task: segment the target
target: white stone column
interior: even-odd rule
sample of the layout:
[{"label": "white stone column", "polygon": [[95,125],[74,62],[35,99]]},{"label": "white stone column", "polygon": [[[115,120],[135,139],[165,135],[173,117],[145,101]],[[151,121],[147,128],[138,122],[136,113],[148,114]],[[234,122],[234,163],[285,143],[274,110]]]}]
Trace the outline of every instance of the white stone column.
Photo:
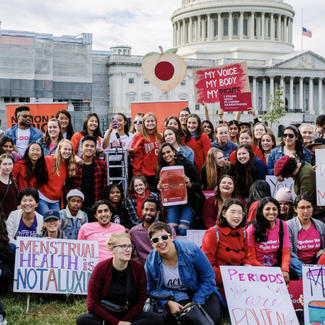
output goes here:
[{"label": "white stone column", "polygon": [[255,38],[254,32],[255,20],[255,13],[253,12],[251,12],[250,23],[250,33],[249,31],[250,37],[248,38],[253,39]]},{"label": "white stone column", "polygon": [[262,107],[263,111],[266,111],[267,110],[266,103],[266,77],[263,77],[262,86],[263,93],[262,94]]},{"label": "white stone column", "polygon": [[221,13],[218,13],[218,40],[222,40],[223,31],[222,18]]},{"label": "white stone column", "polygon": [[204,17],[202,20],[202,41],[205,41],[206,39],[207,31],[207,27],[206,23],[207,21]]},{"label": "white stone column", "polygon": [[265,14],[263,11],[262,15],[261,20],[262,18],[262,26],[261,35],[261,39],[264,40],[266,36],[265,33]]},{"label": "white stone column", "polygon": [[192,22],[192,17],[189,18],[188,31],[188,43],[191,44],[192,42],[192,26],[193,20]]},{"label": "white stone column", "polygon": [[239,31],[238,29],[239,35],[239,37],[242,41],[243,37],[243,26],[244,16],[244,12],[240,12],[239,27]]},{"label": "white stone column", "polygon": [[303,112],[304,110],[304,101],[303,103],[304,97],[304,88],[303,79],[304,78],[300,77],[299,82],[299,110],[300,108]]},{"label": "white stone column", "polygon": [[319,102],[318,113],[319,115],[323,113],[323,109],[322,98],[323,85],[322,78],[318,78],[318,104]]},{"label": "white stone column", "polygon": [[271,35],[270,39],[273,41],[274,41],[275,33],[275,27],[274,29],[275,23],[274,18],[274,14],[271,14],[270,17],[271,21],[270,25],[271,23]]},{"label": "white stone column", "polygon": [[293,19],[290,18],[288,22],[289,24],[289,43],[292,43],[293,41],[293,28],[292,23],[293,25]]},{"label": "white stone column", "polygon": [[176,32],[176,25],[177,24],[173,23],[173,44],[174,48],[177,44],[175,43],[177,43],[176,36],[177,35]]},{"label": "white stone column", "polygon": [[211,14],[208,14],[207,17],[207,39],[208,41],[212,40],[212,28],[211,24],[212,26]]},{"label": "white stone column", "polygon": [[257,94],[256,89],[257,91],[256,82],[256,78],[254,75],[253,80],[253,103],[252,101],[253,108],[256,108],[257,104]]},{"label": "white stone column", "polygon": [[228,38],[230,41],[233,37],[233,13],[231,12],[229,12],[228,27]]},{"label": "white stone column", "polygon": [[257,24],[257,29],[256,27],[257,31],[257,39],[261,39],[261,16],[259,15],[258,14],[256,22]]},{"label": "white stone column", "polygon": [[197,42],[200,42],[201,40],[201,32],[200,34],[201,28],[201,18],[199,15],[197,18]]},{"label": "white stone column", "polygon": [[313,78],[309,78],[309,113],[312,115],[316,114],[315,113],[314,109],[313,92]]},{"label": "white stone column", "polygon": [[181,45],[181,28],[180,21],[177,22],[177,26],[178,34],[177,32],[178,36],[177,38],[178,40],[178,45]]},{"label": "white stone column", "polygon": [[278,41],[281,41],[282,39],[281,34],[282,36],[281,29],[281,16],[279,13],[278,18],[277,33],[277,37]]},{"label": "white stone column", "polygon": [[294,78],[292,77],[290,77],[290,102],[289,104],[291,112],[294,108],[294,95],[293,91],[294,85]]},{"label": "white stone column", "polygon": [[[274,99],[274,77],[272,76],[268,77],[270,78],[270,98]],[[273,106],[271,103],[270,108],[273,108]]]},{"label": "white stone column", "polygon": [[187,42],[187,35],[188,35],[187,33],[186,22],[184,18],[183,21],[183,44],[186,44]]},{"label": "white stone column", "polygon": [[287,16],[286,16],[284,20],[284,41],[287,42],[288,42],[289,38],[289,20]]}]

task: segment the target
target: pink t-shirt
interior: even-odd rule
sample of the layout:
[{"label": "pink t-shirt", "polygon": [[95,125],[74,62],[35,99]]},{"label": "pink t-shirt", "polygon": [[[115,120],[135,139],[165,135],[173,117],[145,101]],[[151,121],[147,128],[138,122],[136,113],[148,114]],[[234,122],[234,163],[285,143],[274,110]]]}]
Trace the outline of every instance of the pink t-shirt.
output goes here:
[{"label": "pink t-shirt", "polygon": [[308,229],[301,229],[299,233],[298,232],[297,245],[297,254],[299,258],[303,263],[308,264],[312,264],[314,261],[316,253],[320,250],[321,246],[321,240],[320,235],[315,226],[312,222],[311,225]]},{"label": "pink t-shirt", "polygon": [[[266,266],[272,266],[278,264],[277,259],[277,255],[279,247],[279,238],[280,220],[276,218],[274,228],[266,230],[267,242],[257,243],[255,242],[254,233],[254,225],[252,224],[247,228],[248,242],[248,247],[255,247],[256,251],[256,257],[258,261],[262,264]],[[290,248],[289,234],[286,222],[283,222],[283,248]]]},{"label": "pink t-shirt", "polygon": [[112,252],[106,247],[106,243],[109,238],[113,233],[120,232],[125,232],[125,227],[119,224],[111,223],[109,227],[105,227],[101,225],[97,222],[91,222],[83,225],[80,229],[78,235],[78,240],[82,240],[97,241],[98,243],[98,250],[99,254],[98,259],[99,262],[107,259],[112,257]]}]

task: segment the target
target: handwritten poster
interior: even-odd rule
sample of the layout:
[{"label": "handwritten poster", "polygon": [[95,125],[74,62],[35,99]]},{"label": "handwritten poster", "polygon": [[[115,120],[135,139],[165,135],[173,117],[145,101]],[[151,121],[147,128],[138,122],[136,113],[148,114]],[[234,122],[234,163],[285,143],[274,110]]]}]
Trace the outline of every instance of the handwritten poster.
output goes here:
[{"label": "handwritten poster", "polygon": [[249,92],[250,88],[248,76],[247,66],[246,62],[241,62],[239,63],[231,64],[203,69],[197,69],[193,70],[193,78],[196,102],[199,103],[214,103],[220,101],[220,95],[225,95],[243,93]]},{"label": "handwritten poster", "polygon": [[260,324],[277,325],[299,325],[281,270],[279,267],[264,267],[242,266],[220,266],[224,286],[232,325],[256,325]]},{"label": "handwritten poster", "polygon": [[304,324],[325,324],[325,266],[319,265],[303,265],[303,286],[304,308]]},{"label": "handwritten poster", "polygon": [[283,187],[290,189],[293,199],[294,200],[296,196],[295,192],[294,191],[294,182],[293,178],[286,178],[282,181],[278,181],[277,177],[276,177],[272,175],[267,175],[266,177],[266,181],[270,186],[271,192],[271,196],[274,197],[279,189]]},{"label": "handwritten poster", "polygon": [[183,166],[170,166],[168,167],[164,167],[161,169],[160,176],[161,190],[162,202],[164,206],[169,206],[183,204],[187,204],[187,193],[186,186],[184,178],[185,175]]},{"label": "handwritten poster", "polygon": [[98,242],[76,240],[23,237],[17,237],[16,256],[15,254],[14,292],[39,293],[48,293],[63,294],[70,293],[82,295],[86,295],[88,290],[88,282],[92,272],[98,260]]},{"label": "handwritten poster", "polygon": [[325,149],[317,149],[315,150],[316,162],[316,181],[317,201],[317,206],[325,206]]}]

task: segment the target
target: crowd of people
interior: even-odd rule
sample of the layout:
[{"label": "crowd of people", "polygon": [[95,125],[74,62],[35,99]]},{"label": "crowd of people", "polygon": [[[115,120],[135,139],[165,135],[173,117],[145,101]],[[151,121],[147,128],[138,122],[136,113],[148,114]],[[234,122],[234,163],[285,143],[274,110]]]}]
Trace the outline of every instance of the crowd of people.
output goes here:
[{"label": "crowd of people", "polygon": [[[102,324],[103,320],[110,324],[177,324],[175,316],[191,302],[202,305],[216,325],[220,320],[222,308],[226,305],[219,265],[280,266],[285,282],[301,278],[303,263],[314,263],[324,260],[325,208],[316,205],[315,149],[325,147],[325,115],[318,116],[315,129],[311,124],[290,125],[284,129],[279,142],[271,129],[257,119],[253,109],[254,123],[241,122],[239,113],[236,120],[225,122],[221,112],[216,127],[208,118],[203,121],[186,107],[178,115],[166,117],[163,133],[158,132],[158,122],[154,113],[136,114],[130,128],[128,118],[122,112],[115,115],[103,136],[98,117],[94,112],[88,115],[80,132],[74,132],[69,111],[60,111],[48,121],[45,135],[31,125],[29,106],[18,106],[15,112],[17,124],[5,132],[0,139],[0,289],[5,290],[13,273],[17,236],[59,238],[97,241],[99,246],[99,262],[90,278],[87,304],[89,313],[78,317],[77,324]],[[182,166],[184,170],[184,183],[187,193],[187,203],[165,207],[161,200],[162,182],[159,175],[163,167]],[[280,188],[273,199],[266,175],[272,175],[281,180],[292,176],[294,183],[294,193],[288,188]],[[105,153],[113,149],[128,153],[129,176],[127,189],[117,180],[123,176],[120,166],[122,154],[107,157]],[[165,310],[164,319],[151,312],[142,312],[147,293],[156,296],[161,310]],[[178,237],[186,235],[188,229],[206,229],[201,248]],[[119,310],[105,306],[110,303],[121,305]],[[0,301],[0,314],[5,315]],[[207,192],[213,195],[206,199]]]}]

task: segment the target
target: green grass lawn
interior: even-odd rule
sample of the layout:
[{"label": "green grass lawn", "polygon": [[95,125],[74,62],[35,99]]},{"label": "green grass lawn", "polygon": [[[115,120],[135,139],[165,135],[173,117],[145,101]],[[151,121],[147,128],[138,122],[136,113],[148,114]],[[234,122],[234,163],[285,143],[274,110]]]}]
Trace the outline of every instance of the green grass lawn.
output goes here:
[{"label": "green grass lawn", "polygon": [[[27,315],[26,312],[27,295],[23,294],[12,293],[2,295],[1,298],[5,310],[7,315],[6,318],[9,325],[74,325],[78,315],[87,311],[86,304],[86,297],[77,297],[72,304],[68,304],[63,300],[55,299],[41,303],[39,301],[40,294],[32,294],[30,298],[30,307]],[[230,324],[229,319],[224,317],[222,324]]]}]

